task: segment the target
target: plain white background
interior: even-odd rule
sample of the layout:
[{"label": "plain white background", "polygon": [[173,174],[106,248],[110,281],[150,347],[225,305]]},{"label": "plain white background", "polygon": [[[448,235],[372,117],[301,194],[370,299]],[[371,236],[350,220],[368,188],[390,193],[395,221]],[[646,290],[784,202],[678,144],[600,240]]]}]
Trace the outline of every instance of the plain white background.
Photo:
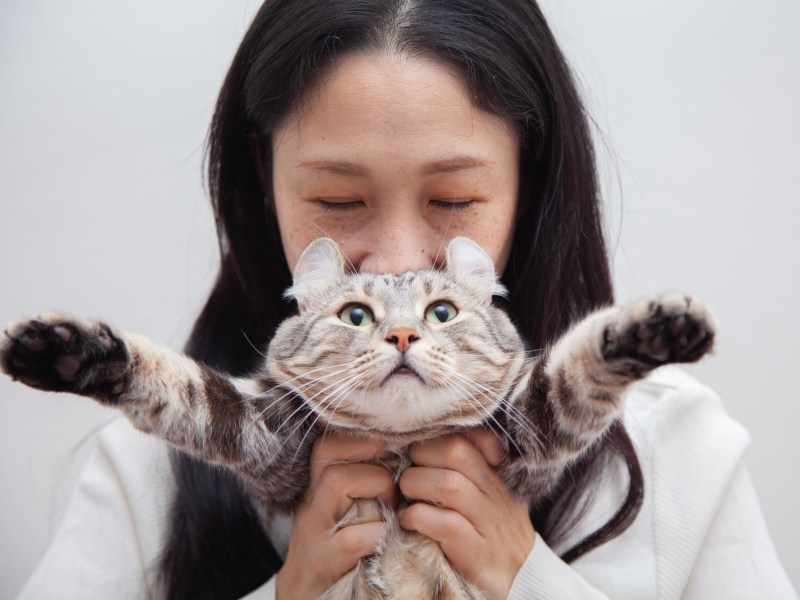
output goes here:
[{"label": "plain white background", "polygon": [[[800,422],[796,309],[800,304],[797,173],[800,93],[800,4],[792,0],[742,1],[545,0],[542,5],[578,76],[601,135],[601,168],[608,199],[608,224],[620,300],[664,290],[685,290],[703,297],[715,308],[722,328],[715,357],[691,371],[718,390],[729,410],[753,435],[749,464],[775,544],[794,585],[799,588],[800,437],[795,430]],[[52,308],[101,317],[179,349],[214,277],[216,252],[211,216],[201,181],[202,145],[218,87],[257,2],[242,0],[112,0],[2,0],[0,14],[0,322]],[[13,597],[45,549],[86,438],[112,414],[84,399],[37,393],[3,379],[0,383],[0,598]]]}]

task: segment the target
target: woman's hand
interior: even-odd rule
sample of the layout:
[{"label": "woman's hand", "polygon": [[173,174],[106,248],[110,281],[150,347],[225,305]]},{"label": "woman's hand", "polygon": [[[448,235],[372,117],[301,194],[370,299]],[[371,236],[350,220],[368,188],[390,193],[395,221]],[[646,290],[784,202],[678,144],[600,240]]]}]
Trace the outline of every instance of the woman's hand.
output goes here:
[{"label": "woman's hand", "polygon": [[384,522],[368,522],[345,527],[333,534],[333,528],[348,511],[354,498],[377,498],[389,505],[396,505],[398,494],[390,472],[380,465],[364,464],[382,453],[384,448],[380,441],[347,438],[335,435],[327,435],[316,441],[311,456],[309,485],[302,503],[293,516],[292,529],[286,559],[276,578],[276,596],[279,600],[316,599],[358,563],[359,559],[374,552],[385,531]]},{"label": "woman's hand", "polygon": [[427,501],[414,503],[400,513],[400,523],[403,528],[417,531],[439,543],[445,555],[462,576],[497,600],[506,598],[516,574],[532,548],[535,538],[526,503],[517,499],[507,488],[495,469],[502,457],[500,444],[494,433],[486,429],[475,429],[464,435],[449,436],[416,444],[410,447],[410,457],[415,466],[406,469],[400,478],[400,489],[406,498]]}]

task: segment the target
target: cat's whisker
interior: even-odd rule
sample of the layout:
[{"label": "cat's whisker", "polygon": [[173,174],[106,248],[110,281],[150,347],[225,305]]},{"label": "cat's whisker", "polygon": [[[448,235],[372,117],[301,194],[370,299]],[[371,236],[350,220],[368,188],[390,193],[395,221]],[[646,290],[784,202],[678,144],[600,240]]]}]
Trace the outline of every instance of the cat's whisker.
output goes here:
[{"label": "cat's whisker", "polygon": [[[297,414],[300,410],[306,409],[308,412],[285,437],[287,443],[292,437],[316,411],[314,409],[311,404],[316,397],[324,395],[327,390],[335,386],[358,377],[358,373],[346,377],[340,381],[335,382],[323,388],[306,400],[301,401],[300,405],[287,417],[281,419],[283,424],[288,424],[293,416]],[[295,453],[295,457],[313,426],[319,418],[319,413],[304,436]],[[285,446],[285,443],[281,445],[278,451],[282,451]]]},{"label": "cat's whisker", "polygon": [[[357,380],[360,375],[359,373],[354,373],[344,378],[343,380],[335,382],[323,388],[305,401],[301,407],[306,404],[310,410],[310,412],[288,435],[288,439],[303,425],[305,420],[312,414],[317,414],[309,429],[309,431],[321,416],[321,412],[314,409],[312,403],[317,397],[321,395],[325,398],[325,392],[338,385],[346,385]],[[318,405],[324,409],[325,405],[330,403],[331,399],[326,397],[322,402]],[[303,438],[303,442],[308,433],[308,430]],[[296,414],[297,410],[295,410],[292,415]]]},{"label": "cat's whisker", "polygon": [[[341,386],[326,398],[319,406],[323,407],[322,410],[317,411],[317,416],[308,428],[300,442],[289,464],[293,465],[301,448],[303,447],[305,440],[316,424],[322,416],[323,412],[337,400],[341,403],[345,398],[348,392],[357,385],[360,374],[355,374],[341,382]],[[329,423],[330,419],[325,420]]]},{"label": "cat's whisker", "polygon": [[515,407],[507,402],[505,398],[499,395],[493,390],[467,377],[461,373],[443,366],[444,371],[466,383],[483,394],[493,398],[496,402],[498,407],[514,422],[521,428],[525,430],[536,439],[537,443],[541,444],[541,433],[538,427],[525,415]]},{"label": "cat's whisker", "polygon": [[267,355],[257,348],[249,338],[246,333],[243,329],[240,329],[240,331],[248,343],[253,349],[255,352],[265,359],[267,359]]},{"label": "cat's whisker", "polygon": [[[483,393],[490,396],[497,401],[498,406],[503,406],[507,405],[514,410],[519,411],[514,407],[506,402],[506,398],[498,394],[490,388],[472,379],[457,371],[447,367],[441,367],[447,372],[463,381],[467,382],[478,389]],[[533,423],[529,421],[525,415],[521,413],[519,413],[528,423],[532,427],[536,427]]]},{"label": "cat's whisker", "polygon": [[[338,386],[343,386],[358,381],[362,374],[360,371],[356,370],[348,375],[331,383],[320,389],[314,394],[306,399],[306,401],[310,406],[318,396],[323,396],[323,401],[319,403],[319,407],[329,403],[331,398],[337,391],[333,391],[329,396],[325,393],[332,389],[336,390]],[[343,370],[339,372],[345,372],[348,370]],[[318,382],[323,380],[319,379]]]},{"label": "cat's whisker", "polygon": [[256,400],[269,395],[276,390],[285,387],[290,387],[293,382],[307,377],[319,371],[330,369],[336,369],[340,367],[346,367],[350,366],[355,362],[351,359],[341,363],[329,365],[325,365],[305,371],[294,377],[284,380],[265,390],[256,394],[249,395],[245,395],[242,401]]},{"label": "cat's whisker", "polygon": [[[267,413],[276,406],[280,406],[285,399],[294,395],[300,398],[301,402],[300,406],[287,416],[283,417],[282,422],[278,430],[283,429],[283,424],[294,416],[303,406],[301,391],[302,392],[324,380],[346,370],[344,369],[325,376],[326,377],[312,379],[312,380],[288,389],[285,393],[276,398],[269,398],[269,401],[265,403],[255,412],[250,421],[252,423],[263,419]],[[250,403],[267,399],[267,398],[257,395],[241,401]]]},{"label": "cat's whisker", "polygon": [[434,266],[438,264],[438,260],[447,239],[447,235],[452,221],[453,216],[456,210],[454,203],[451,208],[447,223],[436,255],[433,262]]},{"label": "cat's whisker", "polygon": [[[456,378],[450,377],[443,377],[443,383],[452,390],[460,395],[460,399],[467,402],[469,404],[479,412],[486,411],[486,407],[477,402],[472,393],[462,385]],[[455,405],[451,409],[451,414],[455,412]]]},{"label": "cat's whisker", "polygon": [[[484,408],[472,397],[472,395],[469,390],[464,388],[455,377],[446,380],[452,389],[459,391],[463,394],[462,399],[480,409]],[[502,434],[506,436],[510,442],[521,455],[523,450],[518,445],[512,436],[495,417],[493,413],[489,413],[488,417],[493,421]],[[472,387],[476,389],[474,385]]]},{"label": "cat's whisker", "polygon": [[333,420],[336,411],[341,403],[347,398],[350,391],[358,386],[360,382],[361,374],[358,374],[339,383],[339,387],[332,392],[326,402],[324,407],[319,411],[321,415],[334,404],[336,405],[328,416],[326,413],[326,420],[328,424]]},{"label": "cat's whisker", "polygon": [[507,368],[508,362],[508,357],[505,353],[501,351],[494,353],[485,353],[455,345],[455,343],[451,342],[448,344],[439,344],[435,347],[430,349],[431,356],[448,364],[452,362],[449,356],[450,353],[462,357],[462,360],[467,361],[471,359],[479,362],[482,364],[489,364],[501,369]]},{"label": "cat's whisker", "polygon": [[537,445],[541,446],[543,445],[541,432],[538,427],[531,423],[529,419],[524,414],[514,407],[508,404],[504,404],[500,406],[500,410],[504,413],[511,423],[516,425],[520,430],[525,432]]},{"label": "cat's whisker", "polygon": [[[356,387],[359,382],[360,376],[359,374],[359,379],[354,379],[349,383],[345,385],[342,389],[336,391],[333,397],[334,400],[338,400],[335,406],[326,420],[326,431],[333,419],[334,419],[336,411],[344,400],[348,397],[350,391]],[[362,385],[362,399],[367,388]]]},{"label": "cat's whisker", "polygon": [[[309,219],[304,219],[307,223],[314,227],[324,234],[324,236],[329,238],[334,239],[326,230],[315,222]],[[349,267],[351,273],[356,273],[357,271],[356,267],[351,261],[344,251],[340,247],[341,254]]]},{"label": "cat's whisker", "polygon": [[[271,406],[293,394],[300,396],[302,392],[324,381],[329,378],[351,370],[346,368],[329,373],[322,377],[314,378],[302,384],[289,389],[288,391],[276,400],[271,401],[269,405],[265,406],[256,418],[263,418],[264,414],[271,408]],[[299,408],[289,415],[287,419],[292,418]],[[353,361],[349,363],[342,363],[340,364],[350,367]],[[304,376],[299,376],[292,379],[299,379]],[[273,390],[284,386],[282,385],[272,389]],[[316,371],[323,369],[322,367],[314,370]],[[308,371],[309,374],[314,371]]]},{"label": "cat's whisker", "polygon": [[[323,438],[326,435],[334,419],[336,411],[344,400],[348,397],[349,392],[356,386],[352,383],[343,390],[341,392],[337,391],[338,397],[333,395],[332,400],[336,400],[336,405],[331,412],[329,417],[326,420],[325,428],[322,434]],[[363,387],[362,386],[362,399],[367,388]],[[334,402],[330,402],[329,405]]]}]

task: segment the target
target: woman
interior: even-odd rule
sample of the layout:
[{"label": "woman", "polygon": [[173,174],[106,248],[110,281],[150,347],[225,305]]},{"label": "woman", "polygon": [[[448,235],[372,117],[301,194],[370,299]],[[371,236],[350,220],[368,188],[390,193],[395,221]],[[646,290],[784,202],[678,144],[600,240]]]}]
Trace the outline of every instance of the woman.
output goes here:
[{"label": "woman", "polygon": [[[568,69],[536,5],[526,1],[427,2],[293,1],[267,2],[255,18],[235,58],[220,95],[210,137],[209,173],[223,256],[220,275],[186,350],[195,357],[234,374],[247,372],[261,357],[253,348],[266,345],[274,328],[292,309],[280,299],[300,250],[318,234],[332,235],[361,270],[399,272],[435,264],[442,244],[453,235],[469,235],[488,249],[510,292],[509,312],[533,347],[545,345],[583,313],[612,300],[588,125]],[[131,537],[145,538],[142,563],[164,549],[159,571],[169,597],[238,597],[260,586],[257,597],[316,597],[376,546],[382,530],[380,522],[351,526],[330,537],[330,525],[352,497],[378,497],[391,502],[398,493],[436,503],[412,505],[401,517],[401,524],[436,539],[458,571],[493,597],[701,597],[735,579],[744,598],[792,593],[771,550],[739,460],[747,439],[705,389],[673,373],[656,378],[633,393],[626,423],[638,426],[630,435],[620,426],[574,469],[545,509],[532,514],[504,489],[494,471],[499,450],[486,431],[437,440],[411,449],[414,462],[396,488],[382,467],[363,464],[381,452],[379,443],[327,437],[314,447],[311,487],[290,525],[272,521],[265,535],[259,514],[227,475],[174,454],[176,501],[167,520],[163,503],[173,492],[172,482],[157,486],[145,500],[136,495],[144,476],[120,449],[154,447],[121,431],[117,440],[107,433],[85,479],[73,515],[127,496],[133,512]],[[81,533],[59,537],[26,591],[32,596],[54,580],[55,564]],[[737,541],[753,548],[753,563],[722,558],[735,522]],[[106,492],[109,502],[92,501],[91,492],[109,483],[115,471],[134,474]],[[136,595],[145,585],[112,574],[104,576],[123,594]],[[696,465],[677,476],[681,454]],[[95,558],[97,566],[114,567],[116,556]],[[139,452],[164,457],[162,448]],[[145,513],[157,523],[142,527]],[[666,409],[657,399],[673,396]],[[691,427],[677,417],[691,415]]]}]

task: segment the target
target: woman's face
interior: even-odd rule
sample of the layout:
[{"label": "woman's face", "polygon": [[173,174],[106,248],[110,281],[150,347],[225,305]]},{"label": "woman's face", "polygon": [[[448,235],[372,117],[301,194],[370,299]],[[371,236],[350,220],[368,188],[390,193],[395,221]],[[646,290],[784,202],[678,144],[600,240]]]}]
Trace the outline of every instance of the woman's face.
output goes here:
[{"label": "woman's face", "polygon": [[449,70],[428,59],[367,55],[352,55],[342,60],[328,75],[308,103],[296,111],[273,134],[273,191],[284,251],[292,271],[302,250],[314,239],[326,234],[337,242],[356,269],[366,272],[400,272],[430,267],[443,259],[446,241],[461,234],[479,243],[492,257],[499,273],[504,269],[509,254],[518,193],[519,140],[511,125],[474,107],[464,86]]}]

